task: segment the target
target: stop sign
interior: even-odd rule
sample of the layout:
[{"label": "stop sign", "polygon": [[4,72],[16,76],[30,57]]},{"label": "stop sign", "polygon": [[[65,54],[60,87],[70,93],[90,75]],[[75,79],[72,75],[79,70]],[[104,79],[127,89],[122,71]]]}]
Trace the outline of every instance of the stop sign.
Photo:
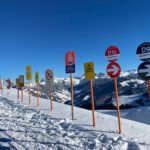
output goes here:
[{"label": "stop sign", "polygon": [[112,63],[108,64],[107,69],[107,75],[111,77],[112,78],[117,78],[120,74],[121,70],[120,65],[115,62],[110,62]]},{"label": "stop sign", "polygon": [[105,56],[110,62],[115,61],[119,58],[120,51],[119,50],[116,46],[112,46],[108,47],[105,53]]},{"label": "stop sign", "polygon": [[142,44],[138,46],[136,54],[137,54],[140,60],[145,61],[149,61],[150,59],[150,42],[146,42],[142,43]]}]

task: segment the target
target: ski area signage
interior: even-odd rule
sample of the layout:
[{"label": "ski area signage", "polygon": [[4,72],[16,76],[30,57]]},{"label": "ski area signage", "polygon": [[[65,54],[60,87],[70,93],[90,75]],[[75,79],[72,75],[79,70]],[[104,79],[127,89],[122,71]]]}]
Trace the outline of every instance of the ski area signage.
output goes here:
[{"label": "ski area signage", "polygon": [[31,66],[26,66],[26,80],[32,80],[32,79]]},{"label": "ski area signage", "polygon": [[47,71],[46,69],[45,76],[45,77],[47,81],[52,81],[53,79],[53,71],[48,69]]},{"label": "ski area signage", "polygon": [[138,68],[138,73],[141,78],[145,80],[150,80],[150,62],[144,62],[141,64],[140,65]]},{"label": "ski area signage", "polygon": [[87,80],[91,80],[95,78],[94,64],[93,62],[89,62],[84,64],[85,78]]},{"label": "ski area signage", "polygon": [[145,61],[149,61],[150,59],[150,42],[145,42],[140,45],[139,46],[137,49],[136,55],[137,54],[140,60]]},{"label": "ski area signage", "polygon": [[66,69],[66,73],[75,73],[75,52],[73,51],[69,51],[71,52],[67,52],[65,55],[65,61]]},{"label": "ski area signage", "polygon": [[37,71],[35,74],[35,81],[38,85],[39,81],[39,73]]},{"label": "ski area signage", "polygon": [[108,47],[105,53],[105,57],[109,60],[107,61],[111,61],[110,62],[118,60],[120,52],[119,49],[115,46],[112,46]]},{"label": "ski area signage", "polygon": [[107,69],[107,75],[111,77],[112,78],[117,78],[120,74],[121,70],[120,65],[114,62],[110,62],[112,63],[108,64]]}]

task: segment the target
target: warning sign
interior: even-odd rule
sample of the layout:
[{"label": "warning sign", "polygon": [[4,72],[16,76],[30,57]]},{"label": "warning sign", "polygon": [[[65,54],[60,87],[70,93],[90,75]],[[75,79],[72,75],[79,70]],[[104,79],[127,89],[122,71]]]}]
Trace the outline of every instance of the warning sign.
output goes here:
[{"label": "warning sign", "polygon": [[95,78],[94,64],[93,62],[89,62],[84,64],[85,78],[87,80],[91,80]]},{"label": "warning sign", "polygon": [[31,66],[26,66],[26,80],[32,80],[32,79]]}]

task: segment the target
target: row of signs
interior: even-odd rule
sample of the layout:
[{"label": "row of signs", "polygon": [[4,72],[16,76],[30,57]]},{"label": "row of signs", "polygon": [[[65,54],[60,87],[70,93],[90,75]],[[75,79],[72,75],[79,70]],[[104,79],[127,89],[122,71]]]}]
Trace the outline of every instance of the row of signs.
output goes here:
[{"label": "row of signs", "polygon": [[[106,50],[105,55],[109,62],[111,63],[107,66],[107,73],[111,78],[115,78],[119,76],[120,75],[121,69],[119,65],[114,61],[118,60],[120,53],[119,49],[115,46],[111,46]],[[66,53],[65,58],[66,64],[65,62],[66,66],[66,73],[75,73],[75,52],[73,51],[69,51],[71,52]],[[93,62],[89,62],[84,64],[85,79],[87,80],[91,80],[95,78],[94,64]]]}]

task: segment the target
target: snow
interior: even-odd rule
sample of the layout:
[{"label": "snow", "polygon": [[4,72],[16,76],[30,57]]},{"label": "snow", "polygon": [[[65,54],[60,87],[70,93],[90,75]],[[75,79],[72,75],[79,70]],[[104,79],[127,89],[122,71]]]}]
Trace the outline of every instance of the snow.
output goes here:
[{"label": "snow", "polygon": [[87,95],[83,98],[83,101],[85,101],[89,99],[90,97],[91,96]]},{"label": "snow", "polygon": [[38,150],[70,150],[68,149],[77,150],[79,149],[94,150],[100,149],[105,150],[109,149],[112,150],[135,150],[139,149],[142,150],[146,150],[150,149],[150,126],[145,124],[136,122],[121,118],[122,128],[122,133],[120,136],[117,132],[118,125],[116,117],[100,113],[95,112],[96,118],[96,126],[94,129],[92,126],[92,115],[91,111],[75,107],[74,108],[75,118],[72,122],[70,111],[70,106],[61,103],[53,102],[54,110],[50,112],[50,104],[49,100],[40,98],[40,107],[38,110],[36,107],[36,97],[32,97],[32,103],[29,107],[28,102],[28,97],[27,93],[24,93],[24,100],[22,104],[17,98],[17,90],[11,88],[10,95],[7,95],[7,90],[4,90],[4,95],[0,97],[0,137],[0,148],[18,149],[20,150],[25,149]]},{"label": "snow", "polygon": [[135,87],[137,83],[138,84],[143,84],[145,81],[138,79],[132,79],[130,80],[124,81],[120,83],[122,85],[120,86],[126,87],[124,86],[129,86],[129,83],[136,83],[135,85]]}]

